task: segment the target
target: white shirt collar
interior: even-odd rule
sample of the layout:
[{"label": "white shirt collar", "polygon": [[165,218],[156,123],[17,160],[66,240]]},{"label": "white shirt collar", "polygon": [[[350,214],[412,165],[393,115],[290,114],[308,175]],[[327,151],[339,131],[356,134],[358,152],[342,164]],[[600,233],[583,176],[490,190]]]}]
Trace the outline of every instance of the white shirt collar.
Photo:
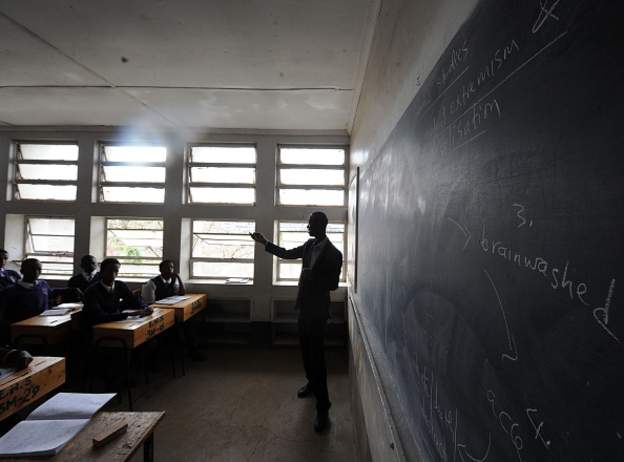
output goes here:
[{"label": "white shirt collar", "polygon": [[93,273],[88,273],[83,270],[82,273],[83,277],[88,281],[89,281],[95,276],[96,272],[96,271],[91,272]]},{"label": "white shirt collar", "polygon": [[111,286],[106,285],[101,279],[100,284],[107,290],[105,291],[109,292],[109,293],[114,291],[115,286],[115,282],[114,280]]},{"label": "white shirt collar", "polygon": [[166,279],[162,277],[162,274],[160,277],[162,281],[166,284],[170,284],[172,282],[172,278]]}]

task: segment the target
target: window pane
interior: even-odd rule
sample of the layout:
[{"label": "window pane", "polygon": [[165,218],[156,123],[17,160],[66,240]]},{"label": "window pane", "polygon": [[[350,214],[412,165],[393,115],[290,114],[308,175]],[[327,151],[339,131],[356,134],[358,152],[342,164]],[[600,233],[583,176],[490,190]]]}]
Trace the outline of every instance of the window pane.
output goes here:
[{"label": "window pane", "polygon": [[21,143],[17,146],[21,154],[21,158],[25,160],[53,160],[76,161],[78,160],[78,146],[73,144],[60,145],[46,144],[39,144]]},{"label": "window pane", "polygon": [[256,152],[255,147],[251,146],[195,146],[191,148],[191,162],[214,163],[237,163],[256,164]]},{"label": "window pane", "polygon": [[17,184],[17,190],[19,195],[19,199],[34,200],[51,200],[72,201],[76,199],[76,195],[77,187],[74,185],[65,185],[61,186],[41,184]]},{"label": "window pane", "polygon": [[73,253],[74,247],[74,237],[56,236],[50,236],[32,235],[27,244],[27,250],[30,252],[62,252]]},{"label": "window pane", "polygon": [[249,237],[248,233],[253,232],[255,227],[253,222],[235,222],[213,221],[202,221],[198,220],[193,222],[193,245],[191,254],[193,258],[245,259],[254,259],[255,242]]},{"label": "window pane", "polygon": [[77,165],[71,165],[39,164],[22,164],[18,164],[19,179],[28,180],[66,180],[68,181],[77,180]]},{"label": "window pane", "polygon": [[278,266],[278,280],[298,280],[301,272],[302,263],[300,262],[295,263],[291,262],[281,262]]},{"label": "window pane", "polygon": [[158,274],[159,274],[159,261],[154,260],[150,261],[136,262],[120,261],[121,265],[119,273],[119,278],[123,280],[128,278],[146,280]]},{"label": "window pane", "polygon": [[254,232],[255,228],[255,224],[253,222],[233,221],[215,221],[195,220],[193,223],[193,233],[205,233],[228,234],[236,234],[247,235],[247,233]]},{"label": "window pane", "polygon": [[232,183],[238,183],[255,184],[255,168],[236,168],[214,167],[191,167],[191,182]]},{"label": "window pane", "polygon": [[280,147],[280,162],[284,164],[292,164],[331,165],[344,165],[345,161],[345,153],[344,149],[338,148],[310,148]]},{"label": "window pane", "polygon": [[103,180],[107,182],[140,182],[161,183],[165,183],[165,167],[123,166],[104,166],[104,176]]},{"label": "window pane", "polygon": [[113,162],[135,162],[139,163],[144,162],[165,162],[166,158],[166,148],[161,146],[104,146],[105,160]]},{"label": "window pane", "polygon": [[279,203],[285,205],[297,205],[342,206],[344,205],[344,191],[340,190],[305,189],[289,189],[281,188],[279,191]]},{"label": "window pane", "polygon": [[253,279],[253,263],[223,262],[198,262],[196,261],[192,263],[192,274],[194,278],[203,278],[226,279],[230,277],[237,277]]},{"label": "window pane", "polygon": [[280,180],[282,184],[289,185],[317,185],[340,186],[344,186],[344,170],[316,169],[280,169]]},{"label": "window pane", "polygon": [[31,233],[36,234],[50,234],[70,236],[74,235],[75,224],[74,219],[64,218],[43,218],[33,217],[28,219],[28,223]]},{"label": "window pane", "polygon": [[[106,255],[118,257],[131,257],[135,258],[134,263],[140,264],[147,263],[153,266],[155,261],[149,261],[150,258],[155,260],[157,265],[158,261],[162,258],[163,240],[162,221],[156,220],[129,220],[115,219],[107,221],[107,244]],[[128,258],[127,262],[134,261]],[[122,271],[127,273],[127,269]]]},{"label": "window pane", "polygon": [[191,187],[190,190],[191,198],[191,202],[196,203],[210,203],[251,204],[255,203],[255,188],[227,188],[205,187]]},{"label": "window pane", "polygon": [[161,188],[150,188],[128,187],[117,187],[107,186],[102,188],[103,198],[104,202],[130,202],[153,203],[164,203],[165,190]]}]

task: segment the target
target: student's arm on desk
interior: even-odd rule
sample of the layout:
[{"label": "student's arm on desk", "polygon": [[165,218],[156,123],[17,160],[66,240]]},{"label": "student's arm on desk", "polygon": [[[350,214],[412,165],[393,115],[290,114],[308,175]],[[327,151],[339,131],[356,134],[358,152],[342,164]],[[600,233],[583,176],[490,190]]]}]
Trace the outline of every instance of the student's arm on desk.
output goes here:
[{"label": "student's arm on desk", "polygon": [[119,289],[119,294],[122,300],[123,307],[124,313],[128,316],[145,316],[150,315],[153,311],[152,309],[143,304],[138,296],[135,296],[125,283],[121,283],[117,286]]}]

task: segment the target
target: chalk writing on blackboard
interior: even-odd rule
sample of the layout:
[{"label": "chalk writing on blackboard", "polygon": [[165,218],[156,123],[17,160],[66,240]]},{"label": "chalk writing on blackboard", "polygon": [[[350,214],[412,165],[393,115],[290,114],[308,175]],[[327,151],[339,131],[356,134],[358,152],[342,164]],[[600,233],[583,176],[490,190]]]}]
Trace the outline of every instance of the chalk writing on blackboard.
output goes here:
[{"label": "chalk writing on blackboard", "polygon": [[551,3],[547,0],[539,0],[539,11],[538,16],[531,29],[532,33],[534,34],[538,32],[546,22],[547,20],[551,19],[559,22],[559,17],[554,14],[554,10],[555,10],[560,1],[561,0],[555,0]]},{"label": "chalk writing on blackboard", "polygon": [[516,344],[508,322],[507,317],[505,310],[503,306],[502,299],[498,290],[495,285],[493,280],[491,276],[487,270],[483,269],[483,272],[488,280],[495,294],[497,300],[498,306],[502,316],[504,322],[505,328],[508,344],[509,353],[501,353],[501,359],[508,359],[515,362],[518,358],[518,353]]}]

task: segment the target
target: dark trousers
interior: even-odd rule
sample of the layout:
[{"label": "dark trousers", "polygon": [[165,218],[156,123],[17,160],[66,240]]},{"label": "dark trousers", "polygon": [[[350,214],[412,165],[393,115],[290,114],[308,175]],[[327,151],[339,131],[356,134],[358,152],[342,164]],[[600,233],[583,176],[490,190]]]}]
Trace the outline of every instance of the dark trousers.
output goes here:
[{"label": "dark trousers", "polygon": [[325,361],[324,338],[326,326],[326,320],[306,320],[299,317],[298,323],[301,351],[306,377],[316,397],[317,403],[316,402],[317,411],[324,412],[328,410],[331,405],[328,394],[326,362]]}]

